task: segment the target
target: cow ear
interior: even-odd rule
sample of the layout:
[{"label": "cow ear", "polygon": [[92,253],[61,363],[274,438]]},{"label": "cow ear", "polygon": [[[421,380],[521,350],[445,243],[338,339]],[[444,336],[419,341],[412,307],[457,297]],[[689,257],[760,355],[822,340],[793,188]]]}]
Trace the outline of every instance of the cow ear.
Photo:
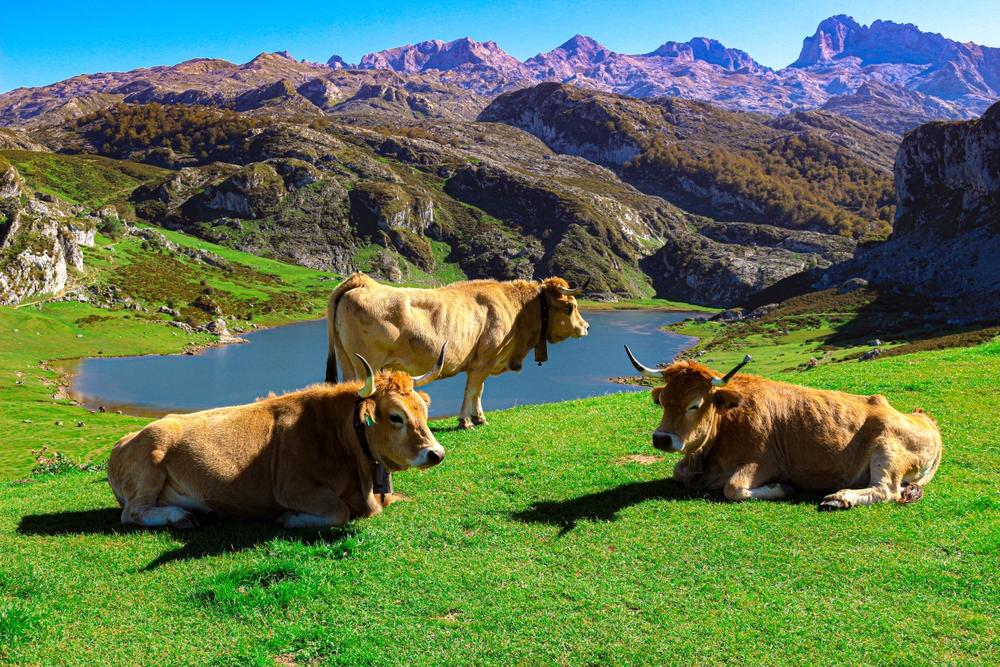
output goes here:
[{"label": "cow ear", "polygon": [[664,387],[654,387],[651,392],[652,397],[654,404],[660,405],[660,395]]},{"label": "cow ear", "polygon": [[425,402],[427,408],[429,409],[431,402],[431,398],[426,392],[422,391],[417,392]]},{"label": "cow ear", "polygon": [[732,390],[726,389],[716,389],[714,392],[714,402],[717,408],[723,411],[726,411],[739,408],[743,406],[745,400],[742,394]]},{"label": "cow ear", "polygon": [[366,400],[362,402],[360,410],[360,417],[363,422],[370,427],[375,425],[375,409],[376,405],[374,400]]}]

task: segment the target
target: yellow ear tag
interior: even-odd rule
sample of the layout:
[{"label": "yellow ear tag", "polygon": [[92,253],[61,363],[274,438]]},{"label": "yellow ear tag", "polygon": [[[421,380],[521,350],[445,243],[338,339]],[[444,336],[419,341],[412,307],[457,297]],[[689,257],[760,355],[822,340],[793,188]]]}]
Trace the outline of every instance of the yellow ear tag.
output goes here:
[{"label": "yellow ear tag", "polygon": [[366,413],[365,416],[365,422],[368,427],[371,427],[375,425],[375,423],[370,413]]}]

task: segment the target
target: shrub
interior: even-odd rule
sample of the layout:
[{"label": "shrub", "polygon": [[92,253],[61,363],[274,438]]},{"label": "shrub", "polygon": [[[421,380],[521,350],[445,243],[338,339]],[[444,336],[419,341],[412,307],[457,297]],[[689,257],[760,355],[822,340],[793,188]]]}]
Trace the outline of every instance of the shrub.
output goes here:
[{"label": "shrub", "polygon": [[32,475],[60,474],[70,472],[100,472],[106,470],[107,463],[98,464],[91,462],[76,462],[66,455],[56,451],[49,452],[48,446],[43,446],[42,450],[32,450],[31,454],[35,457],[36,464],[31,470]]},{"label": "shrub", "polygon": [[116,240],[123,236],[126,229],[121,220],[115,217],[108,217],[103,219],[98,228],[101,233],[108,237]]}]

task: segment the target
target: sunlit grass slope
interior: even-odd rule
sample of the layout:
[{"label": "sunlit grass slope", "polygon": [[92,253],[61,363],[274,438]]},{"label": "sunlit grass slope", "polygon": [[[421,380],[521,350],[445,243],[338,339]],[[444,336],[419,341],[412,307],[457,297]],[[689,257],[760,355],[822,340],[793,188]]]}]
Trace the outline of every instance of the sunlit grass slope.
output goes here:
[{"label": "sunlit grass slope", "polygon": [[900,410],[922,407],[938,418],[945,440],[944,462],[921,503],[905,506],[888,504],[841,513],[818,513],[814,496],[792,503],[724,503],[720,494],[695,494],[668,481],[675,455],[646,466],[627,457],[652,453],[648,438],[659,417],[647,394],[621,395],[492,413],[490,425],[469,433],[435,425],[448,459],[436,469],[397,475],[396,486],[413,500],[394,504],[382,516],[338,530],[300,533],[257,523],[217,522],[193,534],[121,528],[113,498],[101,473],[73,473],[0,486],[0,661],[21,665],[155,664],[160,665],[271,665],[276,664],[371,665],[564,664],[569,665],[992,665],[1000,663],[1000,481],[1000,390],[1000,342],[984,346],[824,367],[788,378],[824,387],[885,394]]}]

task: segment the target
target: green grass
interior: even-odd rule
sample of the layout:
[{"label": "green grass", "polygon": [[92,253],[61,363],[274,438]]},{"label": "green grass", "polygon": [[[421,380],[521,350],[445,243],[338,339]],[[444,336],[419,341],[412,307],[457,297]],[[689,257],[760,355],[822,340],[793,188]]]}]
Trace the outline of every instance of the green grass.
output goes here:
[{"label": "green grass", "polygon": [[627,310],[650,309],[703,312],[708,314],[719,312],[721,309],[656,298],[645,298],[641,299],[627,299],[615,302],[592,301],[585,299],[578,299],[578,303],[581,308],[592,310]]},{"label": "green grass", "polygon": [[29,151],[3,150],[0,154],[13,164],[27,184],[35,190],[55,195],[71,203],[78,203],[96,207],[115,201],[124,201],[132,190],[144,183],[159,180],[169,175],[171,171],[151,166],[90,155],[67,155]]},{"label": "green grass", "polygon": [[[925,408],[938,419],[945,441],[944,463],[920,504],[888,504],[833,514],[816,512],[814,496],[790,503],[725,503],[720,494],[696,494],[667,481],[676,455],[648,466],[628,461],[629,454],[652,454],[648,436],[660,416],[645,392],[491,413],[491,424],[470,433],[453,430],[448,422],[433,425],[449,456],[437,469],[399,474],[395,485],[413,499],[341,530],[287,532],[264,523],[219,521],[192,534],[121,527],[113,498],[101,473],[50,475],[0,489],[0,660],[19,665],[157,664],[162,665],[273,665],[277,656],[304,664],[340,665],[549,664],[586,665],[996,665],[1000,659],[1000,500],[997,489],[1000,396],[994,384],[1000,368],[1000,341],[977,347],[924,353],[866,363],[823,366],[807,374],[780,377],[859,393],[883,392],[898,409]],[[121,434],[132,425],[112,425]]]}]

